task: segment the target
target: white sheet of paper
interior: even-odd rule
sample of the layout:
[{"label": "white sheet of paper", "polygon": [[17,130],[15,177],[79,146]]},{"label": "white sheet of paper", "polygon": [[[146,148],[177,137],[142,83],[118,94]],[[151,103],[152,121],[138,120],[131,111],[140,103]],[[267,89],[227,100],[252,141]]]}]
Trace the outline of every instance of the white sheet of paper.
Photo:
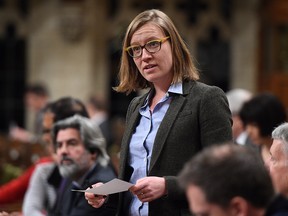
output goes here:
[{"label": "white sheet of paper", "polygon": [[72,188],[72,191],[83,192],[87,192],[96,194],[101,195],[105,195],[117,193],[121,192],[126,191],[132,186],[134,185],[130,183],[116,178],[100,186],[93,188],[85,190],[73,190]]}]

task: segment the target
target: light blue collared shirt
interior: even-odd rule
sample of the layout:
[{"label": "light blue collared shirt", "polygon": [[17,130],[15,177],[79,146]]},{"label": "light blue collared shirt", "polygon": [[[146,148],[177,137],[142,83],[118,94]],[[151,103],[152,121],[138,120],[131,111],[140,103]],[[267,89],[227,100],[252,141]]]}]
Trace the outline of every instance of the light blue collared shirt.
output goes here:
[{"label": "light blue collared shirt", "polygon": [[[165,95],[156,105],[152,113],[150,110],[149,102],[151,98],[151,92],[147,97],[144,104],[145,105],[140,108],[139,112],[141,116],[139,124],[136,128],[135,132],[132,136],[129,148],[130,157],[129,164],[133,168],[133,172],[129,182],[135,184],[138,179],[145,177],[148,175],[154,141],[159,127],[169,107],[173,97],[169,93],[183,94],[182,83],[178,83],[170,86],[167,93]],[[135,196],[133,196],[129,212],[131,216],[148,216],[148,203],[143,203]]]}]

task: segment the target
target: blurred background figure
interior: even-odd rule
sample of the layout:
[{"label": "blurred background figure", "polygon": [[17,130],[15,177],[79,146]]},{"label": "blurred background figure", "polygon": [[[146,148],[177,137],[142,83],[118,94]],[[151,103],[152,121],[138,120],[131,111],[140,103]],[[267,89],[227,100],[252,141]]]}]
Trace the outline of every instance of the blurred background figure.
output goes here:
[{"label": "blurred background figure", "polygon": [[51,132],[53,124],[59,121],[75,115],[77,114],[84,117],[88,118],[88,113],[84,104],[80,100],[70,97],[64,97],[59,99],[52,103],[49,110],[44,113],[43,122],[43,135],[42,137],[45,142],[48,147],[49,145],[51,152],[51,156],[54,158],[53,163],[38,165],[36,169],[31,178],[27,192],[26,192],[23,204],[23,211],[24,215],[44,215],[53,210],[57,197],[57,193],[59,189],[62,178],[60,174],[56,163],[57,159],[54,146],[51,135]]},{"label": "blurred background figure", "polygon": [[[17,178],[12,179],[4,184],[0,186],[0,205],[14,204],[18,204],[21,206],[22,202],[30,181],[30,179],[34,171],[38,165],[43,164],[48,164],[53,161],[52,154],[53,156],[53,150],[51,149],[51,145],[47,144],[48,145],[44,145],[45,155],[23,171]],[[51,109],[51,104],[49,103],[44,107],[43,111],[43,114],[47,112]],[[43,122],[43,127],[45,127],[46,121]],[[45,118],[42,119],[45,120]]]},{"label": "blurred background figure", "polygon": [[247,145],[251,146],[252,144],[251,140],[250,140],[246,131],[243,123],[239,115],[239,113],[244,103],[252,98],[252,93],[247,90],[238,88],[237,89],[233,89],[226,92],[227,100],[228,98],[229,105],[230,111],[231,109],[233,123],[232,128],[233,138],[236,143],[242,145]]},{"label": "blurred background figure", "polygon": [[286,121],[286,111],[284,106],[280,100],[276,96],[271,93],[262,93],[255,96],[251,99],[245,103],[240,111],[240,117],[242,120],[249,136],[253,143],[259,146],[262,157],[266,165],[268,166],[270,155],[270,148],[272,144],[271,134],[275,127],[279,126],[281,124]]},{"label": "blurred background figure", "polygon": [[288,123],[286,122],[275,128],[272,133],[272,137],[273,141],[272,145],[270,149],[270,155],[271,153],[269,167],[270,172],[273,182],[275,188],[277,192],[282,194],[286,197],[288,197]]},{"label": "blurred background figure", "polygon": [[268,171],[265,167],[261,158],[256,152],[248,148],[238,145],[225,144],[221,146],[208,147],[190,160],[185,166],[181,172],[179,178],[180,185],[185,188],[187,197],[189,201],[190,210],[196,215],[214,215],[229,216],[233,215],[250,216],[288,216],[288,200],[281,195],[274,192],[272,181],[269,175]]},{"label": "blurred background figure", "polygon": [[78,216],[82,215],[89,216],[99,215],[106,216],[111,216],[116,214],[117,203],[110,203],[109,207],[99,208],[94,208],[88,204],[83,193],[71,191],[73,189],[86,189],[96,182],[107,182],[117,177],[106,150],[106,143],[99,127],[98,128],[93,125],[90,119],[77,115],[73,116],[55,123],[52,130],[52,138],[57,156],[57,163],[60,173],[63,178],[64,187],[63,188],[62,193],[57,196],[57,202],[54,210],[48,215]]},{"label": "blurred background figure", "polygon": [[9,134],[11,138],[25,142],[35,143],[40,141],[40,139],[42,131],[42,122],[43,110],[44,108],[47,104],[49,100],[49,94],[48,90],[44,84],[39,83],[35,83],[27,86],[25,90],[24,99],[25,105],[27,109],[27,112],[29,112],[33,114],[32,118],[34,122],[31,129],[30,130],[22,128],[17,125],[17,123],[12,122],[10,126],[10,129]]},{"label": "blurred background figure", "polygon": [[106,140],[107,145],[106,147],[108,151],[113,143],[113,135],[111,122],[109,117],[109,113],[107,101],[105,98],[99,95],[92,95],[88,100],[87,106],[87,110],[90,118],[95,125],[99,126]]},{"label": "blurred background figure", "polygon": [[[19,99],[25,103],[25,109],[19,109],[19,111],[27,111],[27,113],[31,113],[34,121],[33,126],[29,129],[12,117],[10,120],[10,129],[9,134],[5,134],[0,141],[1,172],[0,181],[2,183],[0,187],[0,204],[6,204],[21,201],[28,185],[30,177],[37,164],[44,162],[51,161],[51,157],[44,157],[49,155],[45,145],[43,145],[41,137],[42,133],[42,117],[49,105],[49,92],[45,85],[41,83],[34,83],[26,86],[24,95]],[[23,145],[23,143],[33,143],[33,145]],[[15,176],[8,174],[13,172]]]},{"label": "blurred background figure", "polygon": [[[59,180],[60,175],[56,165],[54,164],[55,160],[55,150],[51,138],[51,134],[50,134],[53,123],[71,116],[78,114],[83,116],[88,117],[88,113],[84,104],[80,100],[70,97],[64,97],[59,99],[54,102],[48,103],[42,111],[43,115],[42,122],[42,142],[46,150],[46,157],[42,157],[34,164],[33,164],[25,170],[24,170],[22,175],[0,186],[0,205],[13,204],[18,202],[22,203],[25,193],[25,197],[37,197],[37,202],[26,202],[31,215],[35,215],[35,209],[37,210],[41,208],[39,212],[42,212],[44,206],[53,206],[54,203],[53,198],[51,186],[48,185],[48,178],[52,179],[50,183],[56,190],[61,179]],[[31,192],[27,195],[28,184],[31,188],[31,184],[30,180],[36,169],[38,171],[38,175],[37,182],[43,180],[43,175],[47,176],[44,183],[42,181],[41,184],[44,185],[41,189],[37,188],[35,194]],[[33,182],[33,189],[29,189],[32,191],[35,189]],[[41,194],[43,189],[46,194]],[[45,173],[41,172],[44,169]],[[38,168],[43,166],[44,168]],[[43,196],[45,199],[41,199]]]}]

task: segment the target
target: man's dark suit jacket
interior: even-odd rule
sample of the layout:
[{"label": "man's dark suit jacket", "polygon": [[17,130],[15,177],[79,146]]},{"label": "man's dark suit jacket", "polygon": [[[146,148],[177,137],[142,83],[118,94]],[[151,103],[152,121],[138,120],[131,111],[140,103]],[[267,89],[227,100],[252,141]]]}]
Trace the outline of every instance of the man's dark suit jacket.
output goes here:
[{"label": "man's dark suit jacket", "polygon": [[[148,176],[157,176],[166,178],[166,187],[168,191],[168,195],[153,201],[149,203],[149,216],[163,216],[190,215],[188,205],[184,191],[177,185],[177,175],[181,170],[187,161],[198,152],[209,145],[232,141],[232,125],[231,114],[225,94],[220,88],[209,86],[199,82],[193,81],[183,82],[183,95],[173,94],[173,99],[159,128],[155,139]],[[128,164],[129,158],[129,144],[133,133],[139,122],[140,117],[139,109],[143,104],[148,94],[145,95],[134,98],[129,106],[126,119],[126,127],[122,142],[121,150],[119,178],[124,180],[129,181],[132,171]],[[121,193],[119,199],[119,207],[118,215],[126,216],[129,206]]]},{"label": "man's dark suit jacket", "polygon": [[[84,193],[80,192],[72,192],[73,186],[71,180],[67,180],[67,182],[63,192],[60,196],[56,204],[55,210],[48,215],[57,216],[82,216],[80,215],[87,216],[112,216],[116,214],[117,203],[113,202],[110,202],[102,208],[95,208],[90,205],[85,198]],[[97,164],[94,169],[90,171],[83,183],[79,189],[86,189],[93,184],[100,182],[105,183],[117,177],[113,168],[110,164],[106,167],[104,167],[99,164]]]},{"label": "man's dark suit jacket", "polygon": [[270,204],[266,210],[265,215],[266,216],[287,216],[288,214],[288,202],[287,198],[282,195],[279,194],[275,196]]}]

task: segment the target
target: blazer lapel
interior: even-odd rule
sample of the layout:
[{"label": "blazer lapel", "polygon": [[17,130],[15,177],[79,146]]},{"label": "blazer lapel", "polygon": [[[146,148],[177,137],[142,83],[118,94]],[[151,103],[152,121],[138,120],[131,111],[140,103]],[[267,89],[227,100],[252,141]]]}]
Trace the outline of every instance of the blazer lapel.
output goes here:
[{"label": "blazer lapel", "polygon": [[156,136],[155,139],[152,153],[150,165],[149,172],[151,171],[159,156],[161,152],[168,135],[180,110],[183,105],[185,101],[185,97],[181,95],[176,95],[171,102],[171,103],[160,125]]},{"label": "blazer lapel", "polygon": [[162,122],[159,127],[157,134],[155,138],[151,160],[150,164],[149,173],[153,168],[161,152],[165,142],[166,142],[167,138],[179,112],[181,109],[186,99],[186,95],[189,94],[189,93],[195,84],[197,82],[193,81],[184,82],[186,81],[183,82],[183,95],[175,95],[175,96],[172,101],[167,112],[164,117]]},{"label": "blazer lapel", "polygon": [[[191,81],[189,82],[183,82],[183,95],[176,95],[173,99],[161,124],[159,127],[154,143],[154,145],[150,165],[149,172],[153,167],[158,158],[173,124],[179,112],[185,101],[185,96],[189,93],[190,89],[195,85],[195,81]],[[125,128],[125,132],[123,136],[120,157],[120,169],[119,178],[124,180],[125,169],[124,169],[127,162],[128,157],[129,153],[129,146],[130,140],[134,130],[138,123],[140,118],[139,109],[143,104],[149,92],[148,92],[138,100],[135,105],[131,108],[131,112],[129,121]]]}]

